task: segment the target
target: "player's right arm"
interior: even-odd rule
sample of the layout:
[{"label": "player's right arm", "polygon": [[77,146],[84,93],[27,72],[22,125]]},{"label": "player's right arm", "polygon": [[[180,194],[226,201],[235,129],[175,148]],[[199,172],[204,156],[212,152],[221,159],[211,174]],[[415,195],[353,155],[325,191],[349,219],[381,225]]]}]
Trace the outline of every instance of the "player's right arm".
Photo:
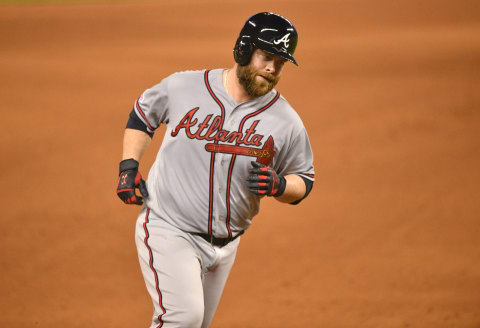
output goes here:
[{"label": "player's right arm", "polygon": [[122,160],[131,159],[131,158],[139,162],[149,145],[150,145],[151,139],[150,135],[140,130],[136,129],[126,128],[124,133],[123,144],[123,149]]},{"label": "player's right arm", "polygon": [[151,141],[151,137],[148,133],[138,129],[126,128],[124,133],[123,144],[123,149],[122,160],[119,166],[119,176],[117,188],[117,194],[122,201],[127,204],[134,204],[139,205],[143,204],[143,198],[135,193],[137,187],[143,197],[148,197],[148,193],[145,182],[138,170],[139,162]]},{"label": "player's right arm", "polygon": [[[128,120],[126,128],[124,132],[122,159],[119,166],[119,177],[116,192],[118,196],[124,203],[129,204],[142,205],[144,197],[148,197],[148,191],[145,183],[139,171],[139,163],[144,153],[150,144],[154,129],[149,122],[144,110],[140,107],[139,100],[137,100]],[[135,193],[138,187],[142,197]]]},{"label": "player's right arm", "polygon": [[150,143],[154,133],[160,124],[168,121],[168,79],[164,79],[162,82],[147,90],[135,102],[131,112],[124,132],[122,160],[119,166],[119,177],[116,194],[127,204],[134,204],[139,205],[143,204],[143,198],[136,194],[136,189],[138,188],[143,197],[148,197],[148,191],[145,182],[138,170],[139,162]]}]

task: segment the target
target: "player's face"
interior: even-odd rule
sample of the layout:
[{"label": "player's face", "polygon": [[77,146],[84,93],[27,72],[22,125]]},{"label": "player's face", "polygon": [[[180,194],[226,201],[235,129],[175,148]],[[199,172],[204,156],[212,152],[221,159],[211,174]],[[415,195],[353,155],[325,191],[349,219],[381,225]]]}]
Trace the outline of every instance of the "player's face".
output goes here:
[{"label": "player's face", "polygon": [[240,83],[244,88],[249,96],[254,97],[262,96],[272,90],[278,82],[280,78],[282,70],[286,60],[278,56],[270,54],[258,49],[256,49],[252,55],[252,58],[249,64],[245,66],[237,66],[237,74]]}]

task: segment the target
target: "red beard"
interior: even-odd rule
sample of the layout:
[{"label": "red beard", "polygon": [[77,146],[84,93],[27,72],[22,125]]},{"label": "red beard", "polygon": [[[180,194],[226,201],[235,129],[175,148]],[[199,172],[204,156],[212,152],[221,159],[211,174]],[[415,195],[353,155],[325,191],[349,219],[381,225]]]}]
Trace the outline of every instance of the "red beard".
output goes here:
[{"label": "red beard", "polygon": [[[237,66],[237,75],[240,83],[250,97],[259,97],[264,95],[271,91],[279,81],[279,77],[271,74],[265,73],[260,73],[249,65],[246,66]],[[258,81],[257,76],[260,76],[261,81]]]}]

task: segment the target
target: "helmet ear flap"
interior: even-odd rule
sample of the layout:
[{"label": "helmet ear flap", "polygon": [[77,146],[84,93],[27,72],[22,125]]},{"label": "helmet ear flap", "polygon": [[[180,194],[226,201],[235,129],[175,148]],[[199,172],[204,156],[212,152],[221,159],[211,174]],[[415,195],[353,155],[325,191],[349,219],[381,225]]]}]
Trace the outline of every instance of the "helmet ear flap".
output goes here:
[{"label": "helmet ear flap", "polygon": [[234,58],[237,63],[241,66],[243,66],[247,65],[250,61],[254,48],[253,44],[245,39],[247,38],[240,36],[242,37],[239,37],[236,43],[234,50]]}]

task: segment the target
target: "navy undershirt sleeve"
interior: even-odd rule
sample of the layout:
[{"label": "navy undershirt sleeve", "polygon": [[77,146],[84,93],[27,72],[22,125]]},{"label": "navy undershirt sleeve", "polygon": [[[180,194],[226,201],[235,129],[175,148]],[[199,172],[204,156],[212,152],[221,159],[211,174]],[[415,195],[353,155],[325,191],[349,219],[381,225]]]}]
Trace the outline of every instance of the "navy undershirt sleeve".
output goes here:
[{"label": "navy undershirt sleeve", "polygon": [[152,139],[154,134],[155,133],[152,133],[147,130],[147,126],[140,120],[136,114],[134,108],[129,115],[129,119],[127,123],[126,128],[139,130],[144,132],[148,134]]}]

